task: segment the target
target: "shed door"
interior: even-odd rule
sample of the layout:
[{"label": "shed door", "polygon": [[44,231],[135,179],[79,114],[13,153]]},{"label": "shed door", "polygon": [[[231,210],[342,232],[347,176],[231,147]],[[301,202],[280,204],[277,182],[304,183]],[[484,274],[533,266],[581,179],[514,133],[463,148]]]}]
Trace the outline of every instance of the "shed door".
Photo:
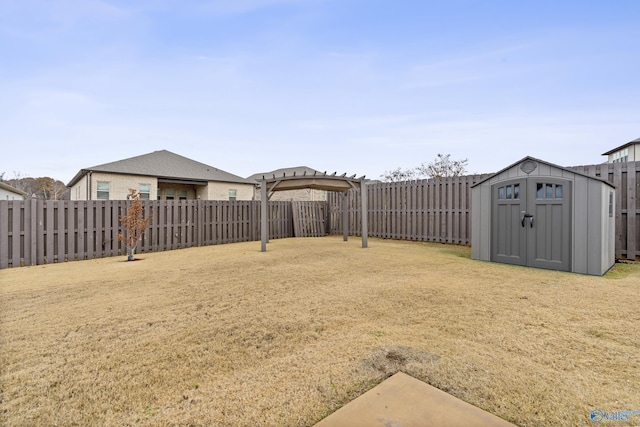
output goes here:
[{"label": "shed door", "polygon": [[493,199],[492,222],[492,261],[521,265],[527,265],[526,229],[521,224],[521,212],[526,210],[526,180],[522,179],[504,183],[496,184],[492,187]]},{"label": "shed door", "polygon": [[566,271],[571,271],[570,255],[571,235],[571,181],[547,177],[529,177],[496,184],[492,187],[493,199],[492,238],[492,261]]}]

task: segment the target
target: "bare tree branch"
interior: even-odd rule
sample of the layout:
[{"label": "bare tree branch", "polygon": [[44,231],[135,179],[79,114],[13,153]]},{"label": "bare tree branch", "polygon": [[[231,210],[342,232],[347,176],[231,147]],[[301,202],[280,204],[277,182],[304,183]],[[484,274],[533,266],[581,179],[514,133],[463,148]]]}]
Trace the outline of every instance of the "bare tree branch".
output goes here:
[{"label": "bare tree branch", "polygon": [[395,182],[426,178],[437,178],[461,176],[467,172],[468,159],[456,160],[452,160],[450,154],[437,154],[436,159],[428,164],[423,163],[419,166],[409,169],[404,170],[399,167],[391,171],[387,171],[380,177],[386,182]]},{"label": "bare tree branch", "polygon": [[450,154],[443,155],[439,153],[434,161],[431,162],[426,165],[423,163],[419,166],[416,169],[419,175],[431,178],[454,177],[463,175],[466,171],[468,159],[456,160],[452,160]]}]

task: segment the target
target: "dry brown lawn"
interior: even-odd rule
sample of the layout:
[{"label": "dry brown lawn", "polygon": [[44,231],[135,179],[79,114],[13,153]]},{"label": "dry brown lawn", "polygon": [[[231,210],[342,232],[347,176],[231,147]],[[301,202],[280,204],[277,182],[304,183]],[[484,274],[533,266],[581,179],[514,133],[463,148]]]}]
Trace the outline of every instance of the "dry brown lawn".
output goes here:
[{"label": "dry brown lawn", "polygon": [[468,247],[370,239],[369,249],[361,249],[357,237],[345,243],[339,235],[322,238],[274,240],[262,254],[259,241],[140,255],[142,261],[124,262],[122,257],[4,270],[0,271],[0,424],[8,426],[218,426],[310,426],[391,375],[400,370],[512,422],[523,426],[590,425],[589,414],[595,407],[607,411],[640,410],[640,265],[619,265],[603,278],[472,261]]}]

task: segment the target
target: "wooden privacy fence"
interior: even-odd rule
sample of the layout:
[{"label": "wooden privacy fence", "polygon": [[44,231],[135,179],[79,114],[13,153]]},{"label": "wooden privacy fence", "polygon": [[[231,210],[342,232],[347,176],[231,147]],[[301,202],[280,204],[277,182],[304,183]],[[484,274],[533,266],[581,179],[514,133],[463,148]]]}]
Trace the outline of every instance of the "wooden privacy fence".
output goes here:
[{"label": "wooden privacy fence", "polygon": [[[29,200],[25,201],[0,201],[0,268],[97,258],[126,254],[126,248],[117,236],[122,230],[119,217],[125,213],[130,201],[53,201]],[[260,240],[260,201],[211,201],[189,200],[184,201],[144,201],[145,216],[151,214],[153,221],[141,239],[137,252],[163,251],[172,249],[246,241]],[[269,202],[270,240],[294,236],[291,202]],[[324,207],[326,202],[302,202],[311,205],[321,203]]]},{"label": "wooden privacy fence", "polygon": [[[458,177],[388,183],[370,183],[366,186],[368,199],[368,235],[373,237],[461,244],[470,244],[471,228],[471,186],[490,175],[474,175]],[[331,234],[342,234],[342,194],[329,194],[330,219]],[[350,213],[349,218],[349,233],[358,236],[361,232],[361,214],[358,201],[359,196],[353,189],[347,194]]]},{"label": "wooden privacy fence", "polygon": [[599,177],[608,181],[616,187],[615,226],[616,239],[615,244],[615,256],[619,259],[635,259],[640,258],[640,197],[640,162],[627,162],[625,163],[605,164],[571,167],[572,170],[591,176]]},{"label": "wooden privacy fence", "polygon": [[[126,254],[126,248],[116,239],[120,229],[119,216],[126,212],[127,201],[0,201],[0,268],[94,258]],[[374,237],[461,244],[471,244],[471,186],[490,175],[474,175],[460,177],[392,183],[370,183],[366,186],[368,199],[368,235]],[[145,212],[151,212],[153,221],[139,246],[138,252],[160,251],[193,246],[260,240],[260,201],[202,201],[145,201]],[[606,179],[616,186],[616,259],[640,259],[640,162],[621,163],[571,167],[577,172]],[[328,202],[269,202],[270,239],[298,236],[320,236],[326,234],[342,234],[342,193],[328,193]],[[356,192],[351,190],[346,194],[349,212],[349,234],[360,235],[361,213]]]},{"label": "wooden privacy fence", "polygon": [[[371,183],[367,184],[368,208],[368,235],[374,237],[461,244],[471,244],[471,186],[491,175],[487,174],[459,177],[388,183]],[[638,195],[640,187],[640,162],[622,163],[569,167],[577,172],[607,180],[616,186],[616,231],[615,254],[617,259],[635,259],[640,257],[640,201]],[[328,195],[330,234],[342,234],[342,194],[332,193]],[[347,194],[350,213],[348,234],[360,235],[360,212],[357,193],[351,189]]]}]

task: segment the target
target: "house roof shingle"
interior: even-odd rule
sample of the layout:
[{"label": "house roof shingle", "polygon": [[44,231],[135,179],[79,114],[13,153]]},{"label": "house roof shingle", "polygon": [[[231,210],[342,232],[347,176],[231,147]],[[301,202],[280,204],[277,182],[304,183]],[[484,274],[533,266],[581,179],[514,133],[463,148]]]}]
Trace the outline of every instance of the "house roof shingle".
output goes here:
[{"label": "house roof shingle", "polygon": [[154,176],[160,178],[201,181],[212,181],[248,184],[254,185],[254,182],[241,177],[194,160],[179,155],[166,150],[162,150],[92,167],[81,169],[68,185],[70,187],[82,178],[87,172],[100,172],[120,174]]}]

